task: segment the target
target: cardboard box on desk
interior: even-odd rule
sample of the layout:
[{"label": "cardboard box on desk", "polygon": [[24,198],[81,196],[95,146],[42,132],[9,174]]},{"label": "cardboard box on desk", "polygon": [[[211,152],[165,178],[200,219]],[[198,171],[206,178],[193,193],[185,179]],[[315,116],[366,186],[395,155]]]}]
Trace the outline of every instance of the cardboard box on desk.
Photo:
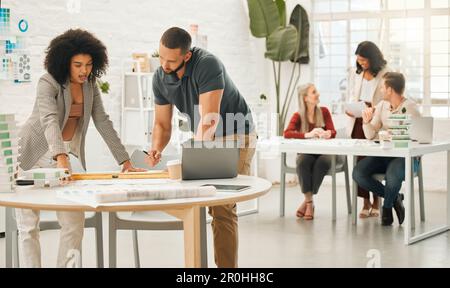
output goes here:
[{"label": "cardboard box on desk", "polygon": [[[150,71],[150,67],[149,58],[147,53],[133,53],[132,55],[133,59],[138,61],[140,66],[140,72],[149,73]],[[139,72],[135,64],[133,67],[134,72]]]}]

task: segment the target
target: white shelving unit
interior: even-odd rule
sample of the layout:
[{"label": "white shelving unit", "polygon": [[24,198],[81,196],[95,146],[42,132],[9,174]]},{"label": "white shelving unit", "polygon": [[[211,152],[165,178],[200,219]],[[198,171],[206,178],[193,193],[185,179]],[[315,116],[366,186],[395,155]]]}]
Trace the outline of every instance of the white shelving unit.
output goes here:
[{"label": "white shelving unit", "polygon": [[[143,149],[147,150],[151,146],[153,125],[155,113],[154,106],[154,97],[152,87],[152,81],[154,73],[132,72],[128,72],[134,67],[141,68],[137,61],[131,60],[123,64],[122,80],[121,129],[121,139],[129,152],[135,149]],[[167,155],[166,159],[177,158],[181,153],[180,144],[189,138],[189,132],[184,132],[179,129],[179,124],[184,118],[174,106],[174,116],[172,122],[172,136],[170,141],[163,154]]]},{"label": "white shelving unit", "polygon": [[271,134],[272,134],[275,127],[272,122],[271,106],[267,103],[249,103],[252,113],[256,131],[260,139],[266,139],[270,138]]},{"label": "white shelving unit", "polygon": [[153,73],[144,73],[139,71],[135,72],[125,72],[131,70],[132,65],[126,65],[135,63],[134,67],[140,68],[138,61],[131,61],[128,63],[123,63],[122,84],[121,127],[121,134],[122,140],[125,146],[132,146],[147,149],[151,144],[151,136],[153,124],[154,114],[152,87],[151,88]]}]

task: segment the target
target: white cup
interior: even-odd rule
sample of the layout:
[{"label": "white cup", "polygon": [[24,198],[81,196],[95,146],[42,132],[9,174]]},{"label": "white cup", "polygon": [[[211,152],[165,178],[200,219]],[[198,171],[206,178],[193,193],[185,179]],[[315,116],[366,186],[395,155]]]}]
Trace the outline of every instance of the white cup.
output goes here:
[{"label": "white cup", "polygon": [[383,149],[389,149],[393,148],[393,144],[391,140],[392,140],[392,135],[387,131],[380,131],[378,134],[382,150]]},{"label": "white cup", "polygon": [[181,178],[181,160],[171,160],[166,163],[169,175],[169,178],[173,180],[177,180]]},{"label": "white cup", "polygon": [[387,131],[380,131],[378,134],[380,142],[383,141],[390,141],[392,138],[391,134]]}]

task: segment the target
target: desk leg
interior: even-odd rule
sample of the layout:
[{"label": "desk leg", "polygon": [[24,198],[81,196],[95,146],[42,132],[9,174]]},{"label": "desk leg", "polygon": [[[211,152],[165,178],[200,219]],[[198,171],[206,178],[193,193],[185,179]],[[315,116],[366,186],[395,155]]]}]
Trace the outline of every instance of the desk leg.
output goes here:
[{"label": "desk leg", "polygon": [[[357,186],[358,188],[356,181],[352,180],[352,193],[353,199],[352,212],[352,221],[355,226],[357,223],[357,199],[357,193],[358,191]],[[357,156],[353,156],[353,169],[355,168],[357,161]],[[352,178],[353,180],[353,177]]]},{"label": "desk leg", "polygon": [[187,209],[179,210],[172,210],[164,211],[167,213],[182,220],[183,221],[184,233],[185,259],[185,268],[200,268],[202,263],[202,259],[201,238],[201,226],[200,207],[192,207]]},{"label": "desk leg", "polygon": [[254,169],[253,173],[257,178],[259,173],[258,174],[259,162],[260,152],[258,151],[255,152],[254,163]]},{"label": "desk leg", "polygon": [[14,209],[10,209],[12,210],[11,218],[13,222],[12,222],[14,226],[12,227],[14,227],[11,239],[12,239],[13,254],[13,258],[14,268],[20,268],[19,261],[19,246],[18,231],[16,221],[13,214],[14,213]]},{"label": "desk leg", "polygon": [[12,217],[12,213],[13,209],[11,208],[6,207],[5,210],[5,264],[6,268],[12,268],[13,261],[12,260],[12,250],[13,246],[12,244],[13,238],[12,236],[15,231],[15,229],[13,229]]},{"label": "desk leg", "polygon": [[336,156],[334,155],[332,155],[331,169],[332,183],[332,221],[336,221]]},{"label": "desk leg", "polygon": [[412,189],[411,180],[412,180],[411,175],[412,170],[411,167],[412,164],[411,157],[405,157],[405,168],[406,200],[406,206],[409,211],[406,211],[405,216],[405,224],[406,224],[404,236],[404,242],[406,246],[410,243],[411,233],[411,221],[414,219],[411,219],[411,213],[412,205],[415,204],[411,202],[412,199],[411,194],[412,194],[411,187]]},{"label": "desk leg", "polygon": [[447,177],[447,229],[450,229],[450,150],[448,151],[447,152],[447,169],[446,173]]},{"label": "desk leg", "polygon": [[[447,217],[446,224],[442,226],[433,229],[429,231],[423,232],[421,234],[417,234],[417,231],[415,236],[411,236],[410,223],[410,213],[406,213],[405,218],[407,225],[405,233],[405,244],[409,245],[417,242],[431,237],[449,231],[450,227],[450,179],[449,175],[450,171],[450,151],[447,151],[447,212]],[[410,177],[411,167],[411,159],[407,159],[406,164],[405,170],[410,170],[406,172],[406,178]],[[406,207],[411,208],[412,203],[411,199],[407,194],[406,201]],[[412,193],[408,186],[410,182],[409,179],[406,179],[407,188],[407,192]]]},{"label": "desk leg", "polygon": [[201,251],[201,268],[206,268],[208,267],[207,246],[207,234],[206,229],[207,225],[206,214],[206,208],[201,206],[200,211],[200,231]]},{"label": "desk leg", "polygon": [[109,250],[109,268],[116,268],[117,262],[117,254],[116,256],[117,250],[117,233],[116,224],[117,226],[116,219],[116,213],[112,212],[110,212],[108,216],[109,220]]},{"label": "desk leg", "polygon": [[285,172],[286,164],[286,153],[281,153],[281,164],[280,172],[281,170],[280,179],[280,217],[284,217],[285,213],[285,182],[286,170]]},{"label": "desk leg", "polygon": [[[248,200],[256,202],[254,208],[243,210],[238,211],[237,215],[239,216],[239,217],[248,215],[255,214],[259,213],[259,198],[252,200]],[[253,164],[255,164],[251,166],[254,166],[253,173],[257,178],[258,176],[258,169],[260,153],[261,152],[257,151],[255,153],[255,157],[253,157]]]}]

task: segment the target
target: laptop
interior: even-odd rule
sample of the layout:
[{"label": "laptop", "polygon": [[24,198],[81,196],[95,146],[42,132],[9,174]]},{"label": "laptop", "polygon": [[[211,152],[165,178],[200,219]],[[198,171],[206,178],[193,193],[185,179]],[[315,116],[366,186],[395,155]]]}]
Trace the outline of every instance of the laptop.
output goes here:
[{"label": "laptop", "polygon": [[222,141],[218,142],[214,141],[208,141],[198,142],[190,140],[182,144],[182,180],[189,180],[211,179],[232,178],[236,177],[238,173],[237,170],[239,158],[239,150],[237,141]]},{"label": "laptop", "polygon": [[433,137],[433,117],[413,117],[411,122],[410,135],[411,139],[416,141],[421,144],[428,144],[432,143]]}]

